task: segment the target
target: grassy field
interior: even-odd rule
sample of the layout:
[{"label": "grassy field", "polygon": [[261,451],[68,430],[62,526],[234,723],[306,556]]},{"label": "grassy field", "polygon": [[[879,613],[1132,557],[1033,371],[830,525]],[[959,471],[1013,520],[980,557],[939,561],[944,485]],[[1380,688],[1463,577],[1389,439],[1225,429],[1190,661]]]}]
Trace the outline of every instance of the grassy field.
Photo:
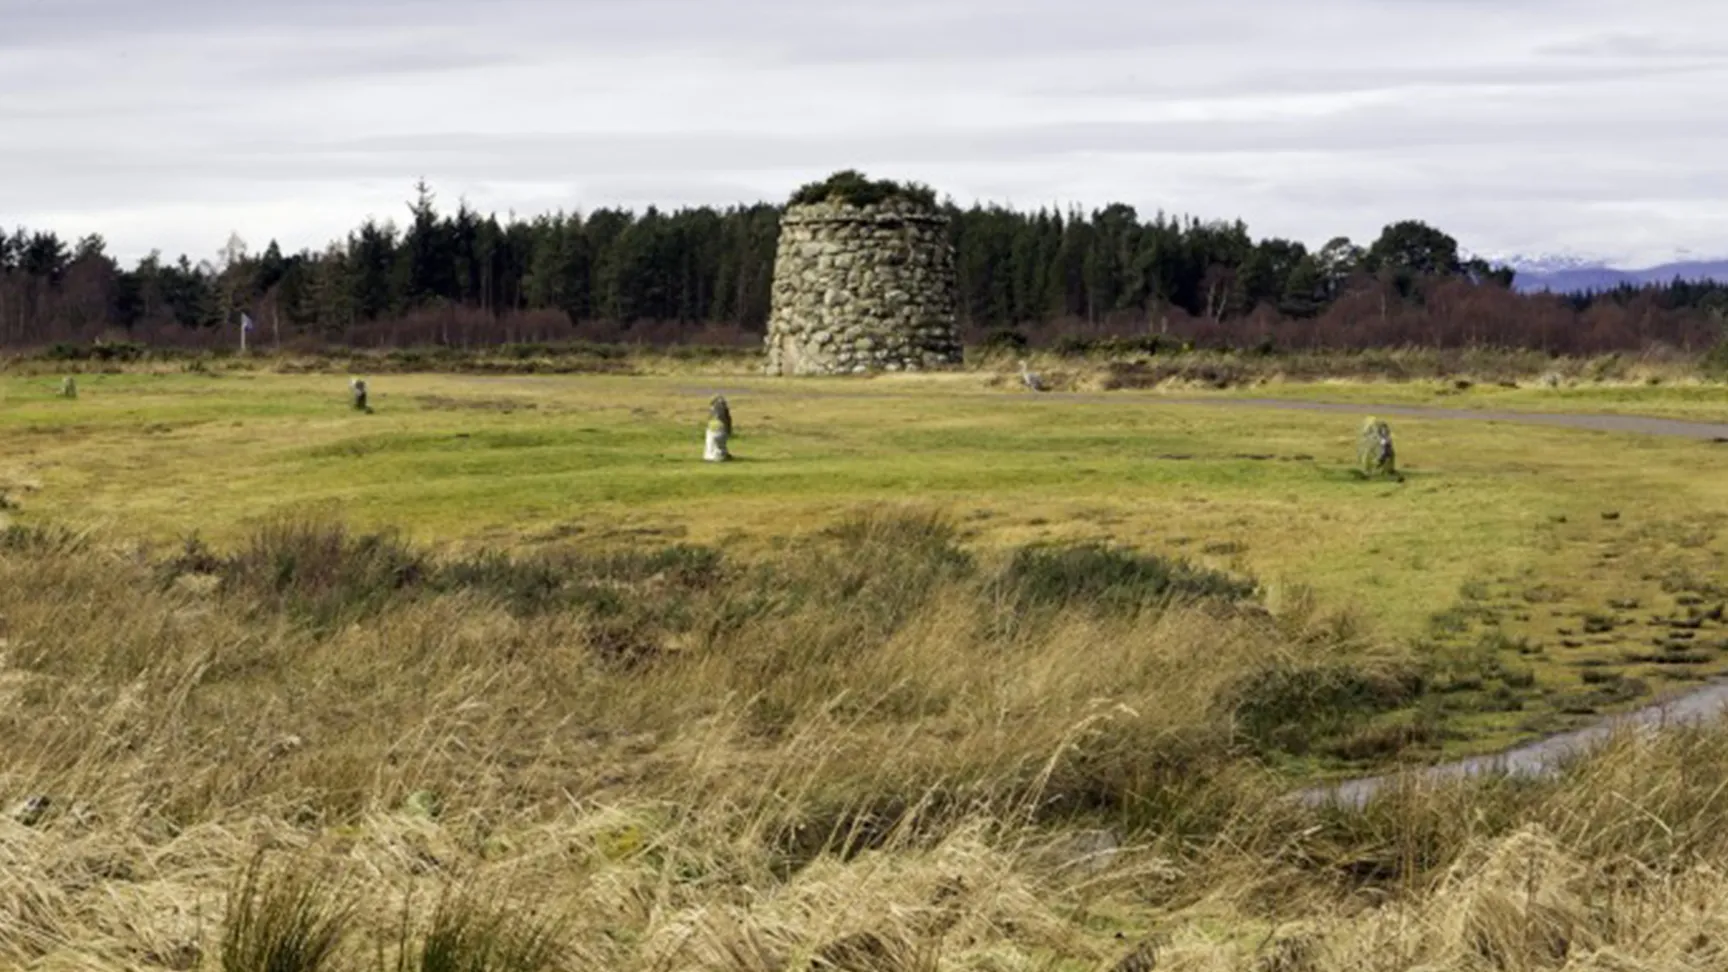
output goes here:
[{"label": "grassy field", "polygon": [[[1403,481],[1364,481],[1351,471],[1358,417],[1180,403],[1153,391],[1066,398],[1015,393],[986,374],[776,382],[747,377],[389,375],[373,382],[374,415],[348,410],[341,375],[86,374],[71,401],[44,375],[0,379],[0,810],[0,967],[53,968],[1092,969],[1157,949],[1160,969],[1709,969],[1728,959],[1725,739],[1713,731],[1632,740],[1552,781],[1410,791],[1351,813],[1277,799],[1304,779],[1501,746],[1674,691],[1728,668],[1724,622],[1728,449],[1710,442],[1453,421],[1394,420]],[[736,463],[699,462],[707,400],[719,390],[733,403]],[[325,910],[333,933],[330,962],[264,954],[319,935],[296,920]],[[414,955],[515,942],[519,951],[452,967]],[[260,847],[270,853],[251,885],[236,884]],[[534,912],[557,924],[511,928]]]},{"label": "grassy field", "polygon": [[1276,397],[1313,401],[1429,406],[1452,409],[1501,410],[1639,415],[1728,424],[1728,387],[1719,383],[1687,382],[1659,385],[1626,383],[1567,385],[1551,388],[1532,383],[1511,388],[1499,385],[1474,385],[1460,389],[1454,381],[1402,382],[1341,381],[1272,383],[1249,389],[1233,389],[1221,397]]},{"label": "grassy field", "polygon": [[[1491,747],[1728,667],[1728,649],[1712,621],[1699,629],[1671,627],[1720,595],[1728,501],[1728,452],[1712,443],[1498,424],[1401,419],[1396,425],[1403,482],[1364,482],[1353,473],[1355,417],[1185,405],[1127,391],[1073,402],[988,388],[974,374],[848,382],[718,378],[394,376],[374,382],[373,415],[346,409],[341,378],[237,373],[223,376],[88,375],[75,402],[54,397],[52,382],[17,377],[2,383],[0,486],[30,518],[168,545],[190,536],[228,546],[284,513],[337,518],[359,529],[398,529],[411,541],[457,550],[694,543],[742,554],[776,547],[869,502],[909,502],[953,518],[966,544],[990,553],[1033,542],[1108,541],[1257,578],[1273,606],[1295,599],[1350,612],[1373,638],[1436,658],[1462,686],[1446,704],[1471,713],[1469,730],[1448,749]],[[738,425],[734,464],[699,463],[699,430],[712,392],[729,393]]]},{"label": "grassy field", "polygon": [[[1655,565],[1709,572],[1721,515],[1728,513],[1728,451],[1696,442],[1556,429],[1405,419],[1395,423],[1404,483],[1363,483],[1352,474],[1357,417],[1167,404],[1157,394],[1125,392],[1068,402],[983,387],[977,376],[779,383],[736,376],[713,378],[396,376],[374,382],[375,415],[345,409],[342,378],[245,374],[218,377],[86,376],[80,400],[56,399],[52,382],[18,377],[0,381],[0,481],[23,507],[55,522],[170,542],[194,532],[214,543],[234,540],[280,512],[318,510],[364,528],[395,526],[420,543],[521,547],[570,540],[634,543],[644,538],[744,547],[771,545],[868,501],[921,503],[957,517],[969,542],[996,548],[1036,540],[1108,539],[1254,574],[1279,591],[1309,587],[1330,604],[1356,604],[1387,634],[1412,636],[1467,589],[1562,577],[1575,594],[1554,603],[1593,609],[1607,587],[1636,598]],[[719,468],[698,462],[707,400],[716,390],[729,393],[737,417],[736,462]],[[1326,387],[1307,396],[1367,397]]]}]

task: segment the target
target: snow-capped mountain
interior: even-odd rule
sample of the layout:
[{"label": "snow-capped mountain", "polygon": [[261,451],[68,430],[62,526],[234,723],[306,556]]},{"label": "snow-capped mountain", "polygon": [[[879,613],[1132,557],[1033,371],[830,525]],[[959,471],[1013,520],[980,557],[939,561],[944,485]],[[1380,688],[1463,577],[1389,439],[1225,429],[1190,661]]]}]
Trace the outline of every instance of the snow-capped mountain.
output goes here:
[{"label": "snow-capped mountain", "polygon": [[1523,292],[1571,293],[1610,289],[1626,284],[1637,286],[1655,283],[1667,283],[1677,278],[1689,281],[1710,280],[1728,283],[1728,259],[1700,259],[1685,251],[1676,251],[1674,260],[1638,269],[1626,269],[1616,265],[1618,260],[1572,253],[1548,253],[1500,255],[1480,254],[1488,263],[1508,266],[1515,270],[1514,289]]},{"label": "snow-capped mountain", "polygon": [[1491,263],[1501,263],[1511,267],[1520,273],[1537,274],[1548,274],[1580,270],[1597,269],[1609,266],[1611,261],[1592,257],[1573,254],[1537,254],[1533,255],[1516,255],[1500,260],[1490,260]]}]

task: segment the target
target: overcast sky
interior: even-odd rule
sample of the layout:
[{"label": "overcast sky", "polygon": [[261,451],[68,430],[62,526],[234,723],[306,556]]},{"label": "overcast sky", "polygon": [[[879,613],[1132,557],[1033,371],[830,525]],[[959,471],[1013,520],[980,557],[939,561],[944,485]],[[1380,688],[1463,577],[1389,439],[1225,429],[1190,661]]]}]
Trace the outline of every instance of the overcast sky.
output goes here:
[{"label": "overcast sky", "polygon": [[1704,0],[853,0],[0,0],[0,224],[102,234],[128,262],[153,248],[211,258],[233,230],[257,250],[274,236],[287,248],[320,247],[372,216],[403,220],[414,180],[424,175],[443,204],[522,214],[601,207],[779,201],[799,184],[844,167],[924,182],[964,203],[979,199],[1022,207],[1127,202],[1141,210],[1244,219],[1256,236],[1283,235],[1317,245],[1340,233],[1365,242],[1394,219],[1427,219],[1478,253],[1573,251],[1639,266],[1692,253],[1728,256],[1728,2]]}]

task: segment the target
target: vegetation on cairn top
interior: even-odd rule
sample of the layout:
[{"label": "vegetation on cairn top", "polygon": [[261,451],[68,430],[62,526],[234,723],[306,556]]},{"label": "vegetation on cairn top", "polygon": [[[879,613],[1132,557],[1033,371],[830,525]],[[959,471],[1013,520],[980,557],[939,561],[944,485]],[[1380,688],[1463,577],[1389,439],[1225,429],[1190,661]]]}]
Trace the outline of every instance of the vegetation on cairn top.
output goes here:
[{"label": "vegetation on cairn top", "polygon": [[790,201],[793,206],[836,202],[859,207],[874,205],[889,201],[907,202],[931,209],[938,207],[934,190],[919,183],[902,183],[891,180],[873,180],[856,170],[849,169],[836,172],[824,180],[803,185],[793,195]]}]

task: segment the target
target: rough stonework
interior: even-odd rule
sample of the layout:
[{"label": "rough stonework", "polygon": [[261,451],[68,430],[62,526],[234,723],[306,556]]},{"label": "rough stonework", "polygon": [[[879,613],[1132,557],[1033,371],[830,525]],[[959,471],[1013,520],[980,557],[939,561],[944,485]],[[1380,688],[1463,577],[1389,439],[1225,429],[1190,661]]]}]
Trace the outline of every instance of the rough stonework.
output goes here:
[{"label": "rough stonework", "polygon": [[352,407],[356,410],[369,412],[371,410],[368,404],[368,393],[366,383],[363,379],[353,378],[350,384],[350,391]]},{"label": "rough stonework", "polygon": [[78,397],[78,392],[75,378],[68,376],[63,379],[60,394],[62,398],[75,399]]},{"label": "rough stonework", "polygon": [[961,348],[956,329],[956,275],[946,216],[914,199],[891,198],[859,206],[840,200],[790,205],[782,220],[773,280],[772,308],[767,337],[767,373],[778,375],[834,374],[936,369],[961,363]]},{"label": "rough stonework", "polygon": [[1370,417],[1366,420],[1359,435],[1358,448],[1358,460],[1361,471],[1371,477],[1397,477],[1395,455],[1389,426],[1385,421]]}]

